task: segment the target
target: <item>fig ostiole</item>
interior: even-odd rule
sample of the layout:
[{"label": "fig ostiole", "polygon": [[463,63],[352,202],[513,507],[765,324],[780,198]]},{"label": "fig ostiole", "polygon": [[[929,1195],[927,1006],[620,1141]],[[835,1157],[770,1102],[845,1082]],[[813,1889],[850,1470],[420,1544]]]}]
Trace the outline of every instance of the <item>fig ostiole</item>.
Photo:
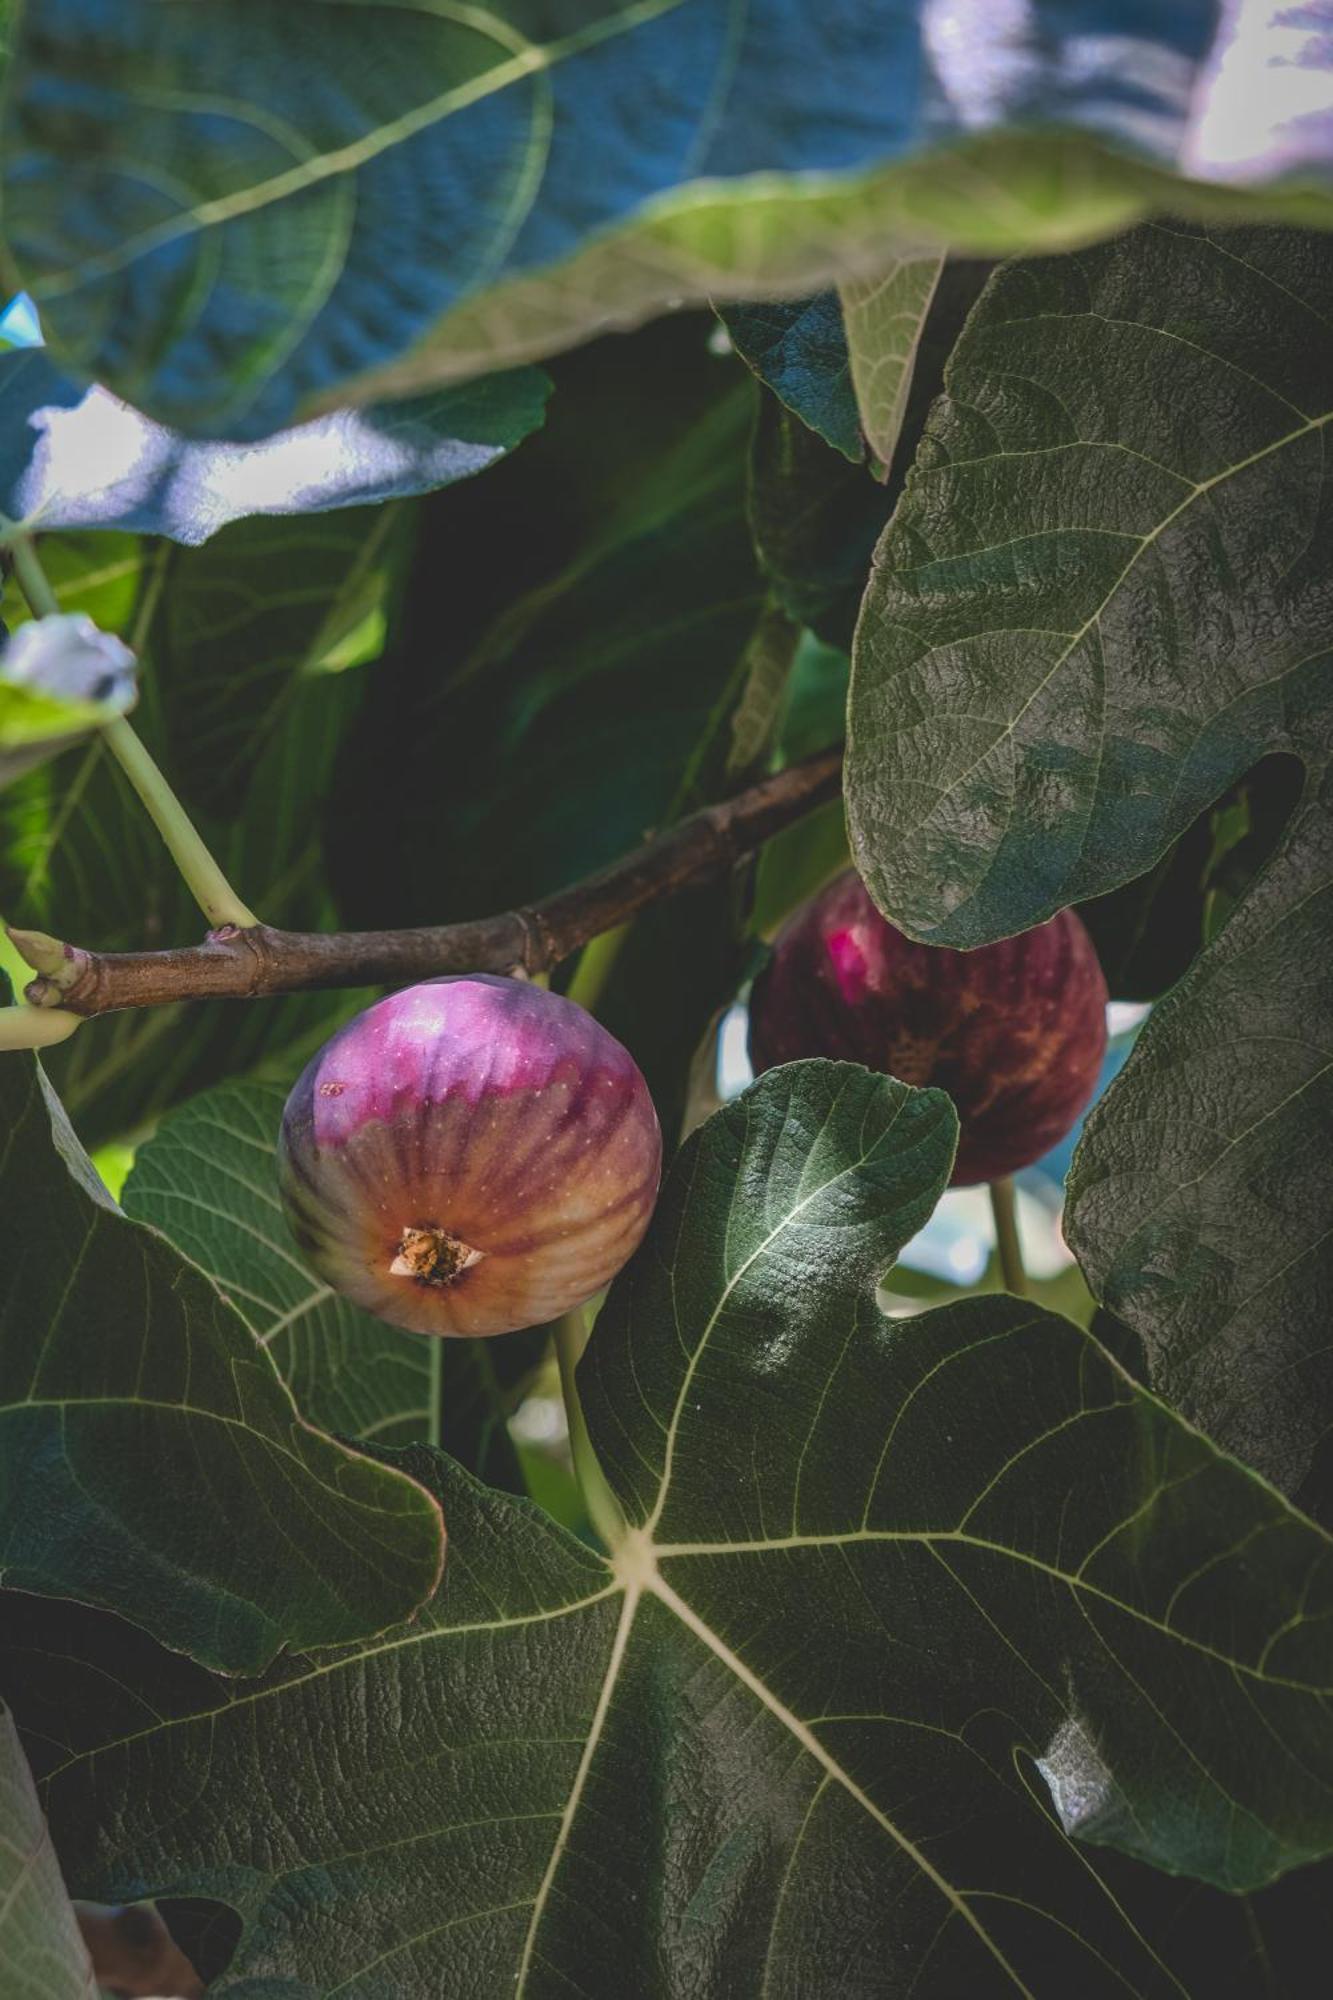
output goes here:
[{"label": "fig ostiole", "polygon": [[334,1290],[384,1320],[426,1335],[487,1336],[554,1319],[602,1290],[638,1246],[652,1214],[661,1172],[661,1134],[648,1088],[630,1054],[589,1013],[567,999],[517,979],[480,975],[425,981],[374,1004],[339,1030],[307,1066],[286,1103],[278,1150],[280,1190],[294,1238],[318,1276]]},{"label": "fig ostiole", "polygon": [[907,939],[879,913],[856,872],[848,869],[797,911],[778,935],[770,960],[756,979],[750,1002],[749,1049],[755,1073],[801,1057],[820,1056],[855,1061],[910,1084],[940,1086],[953,1098],[959,1117],[960,1141],[950,1184],[963,1185],[1000,1179],[1036,1161],[1069,1132],[1095,1091],[1106,1044],[1106,983],[1089,933],[1074,911],[1066,909],[1041,926],[994,944],[963,952]]}]

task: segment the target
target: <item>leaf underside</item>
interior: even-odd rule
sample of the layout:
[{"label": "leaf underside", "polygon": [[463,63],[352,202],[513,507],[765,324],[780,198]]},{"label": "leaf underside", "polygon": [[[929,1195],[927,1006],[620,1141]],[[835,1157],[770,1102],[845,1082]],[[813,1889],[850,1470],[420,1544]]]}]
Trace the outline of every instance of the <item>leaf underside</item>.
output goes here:
[{"label": "leaf underside", "polygon": [[124,1],[49,0],[21,14],[10,59],[4,168],[6,249],[63,360],[164,420],[213,436],[264,437],[346,396],[398,395],[555,349],[685,298],[809,293],[838,279],[873,278],[906,247],[951,243],[986,254],[1063,245],[1123,227],[1148,210],[1221,214],[1250,211],[1327,221],[1328,136],[1306,93],[1330,59],[1317,37],[1278,16],[1227,65],[1228,44],[1242,29],[1206,4],[1154,10],[1036,0],[1017,29],[1008,11],[831,0],[815,10],[756,0],[741,14],[725,0],[602,0],[548,17],[515,0],[469,14],[346,3],[274,8],[265,0]]}]

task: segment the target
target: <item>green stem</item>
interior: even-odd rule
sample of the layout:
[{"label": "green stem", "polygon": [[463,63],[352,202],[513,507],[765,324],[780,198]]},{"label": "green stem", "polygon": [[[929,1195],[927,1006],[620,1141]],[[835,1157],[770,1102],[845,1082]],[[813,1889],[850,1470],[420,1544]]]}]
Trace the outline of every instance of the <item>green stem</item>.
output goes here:
[{"label": "green stem", "polygon": [[[228,924],[243,928],[255,927],[259,920],[236,895],[146,747],[124,718],[117,718],[100,732],[160,833],[184,881],[214,929]],[[17,580],[35,617],[59,615],[59,601],[43,569],[31,536],[17,533],[10,543]]]},{"label": "green stem", "polygon": [[629,933],[630,923],[625,923],[594,937],[582,950],[567,990],[567,997],[591,1013],[595,1011]]},{"label": "green stem", "polygon": [[574,1310],[556,1322],[554,1340],[567,1419],[573,1468],[591,1525],[610,1550],[618,1546],[625,1537],[626,1523],[621,1509],[595,1456],[577,1389],[575,1371],[588,1337],[582,1310]]},{"label": "green stem", "polygon": [[60,611],[59,601],[43,570],[31,537],[18,533],[10,543],[15,573],[23,594],[36,617],[57,616]]},{"label": "green stem", "polygon": [[250,929],[260,921],[237,896],[145,746],[124,718],[118,718],[103,729],[101,734],[160,833],[182,877],[213,929],[227,924]]},{"label": "green stem", "polygon": [[443,1361],[444,1337],[432,1337],[430,1344],[428,1388],[428,1444],[439,1448],[442,1440]]},{"label": "green stem", "polygon": [[1027,1283],[1017,1222],[1015,1185],[1012,1176],[1005,1176],[990,1182],[990,1195],[996,1234],[999,1264],[1005,1291],[1021,1297],[1027,1294]]}]

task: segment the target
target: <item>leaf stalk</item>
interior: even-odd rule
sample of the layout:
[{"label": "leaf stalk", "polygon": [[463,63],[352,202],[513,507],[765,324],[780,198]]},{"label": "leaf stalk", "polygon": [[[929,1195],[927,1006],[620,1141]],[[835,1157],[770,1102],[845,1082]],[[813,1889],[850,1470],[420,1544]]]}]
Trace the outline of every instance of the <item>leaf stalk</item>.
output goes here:
[{"label": "leaf stalk", "polygon": [[554,1342],[568,1426],[571,1454],[575,1475],[591,1525],[609,1550],[614,1551],[624,1540],[628,1530],[624,1514],[597,1460],[577,1389],[576,1370],[588,1338],[584,1311],[576,1309],[555,1322]]},{"label": "leaf stalk", "polygon": [[213,928],[233,925],[239,928],[253,928],[259,921],[236,894],[147,749],[124,717],[115,719],[100,732],[161,835],[183,880]]},{"label": "leaf stalk", "polygon": [[990,1197],[996,1233],[998,1257],[1004,1289],[1015,1296],[1027,1296],[1028,1287],[1017,1221],[1015,1184],[1012,1176],[1004,1176],[990,1182]]}]

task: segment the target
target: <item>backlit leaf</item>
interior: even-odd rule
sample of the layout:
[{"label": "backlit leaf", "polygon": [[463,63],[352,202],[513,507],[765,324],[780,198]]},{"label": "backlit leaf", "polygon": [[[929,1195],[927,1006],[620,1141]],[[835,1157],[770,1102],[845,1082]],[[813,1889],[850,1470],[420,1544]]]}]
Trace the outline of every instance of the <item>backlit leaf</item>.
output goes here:
[{"label": "backlit leaf", "polygon": [[281,1648],[373,1633],[411,1613],[438,1577],[442,1546],[439,1511],[419,1487],[306,1426],[248,1328],[199,1272],[153,1231],[130,1223],[106,1194],[34,1059],[9,1053],[0,1064],[0,1165],[6,1190],[0,1232],[5,1285],[0,1315],[0,1566],[11,1585],[113,1608],[168,1643],[226,1671],[257,1670]]},{"label": "backlit leaf", "polygon": [[[338,1434],[396,1444],[425,1440],[429,1419],[431,1341],[386,1324],[352,1305],[310,1274],[291,1238],[278,1197],[274,1147],[287,1090],[279,1083],[247,1082],[222,1085],[172,1112],[139,1150],[122,1201],[130,1217],[153,1225],[209,1275],[262,1343],[306,1419]],[[540,1360],[546,1334],[541,1329],[488,1340],[443,1341],[441,1399],[448,1450],[481,1478],[522,1492],[523,1484],[504,1424],[515,1388]]]}]

